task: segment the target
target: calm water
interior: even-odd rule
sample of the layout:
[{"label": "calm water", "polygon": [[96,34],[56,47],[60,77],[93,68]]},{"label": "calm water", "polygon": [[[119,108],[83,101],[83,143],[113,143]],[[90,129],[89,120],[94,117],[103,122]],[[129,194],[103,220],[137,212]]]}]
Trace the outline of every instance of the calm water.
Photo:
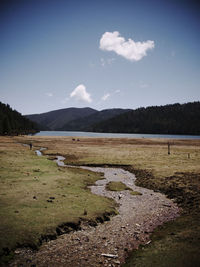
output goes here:
[{"label": "calm water", "polygon": [[63,131],[41,131],[38,133],[34,135],[41,136],[62,136],[81,137],[94,137],[121,138],[158,138],[177,139],[200,139],[200,136],[180,135],[171,135],[151,134],[128,134],[108,133],[103,133],[85,132],[81,132]]}]

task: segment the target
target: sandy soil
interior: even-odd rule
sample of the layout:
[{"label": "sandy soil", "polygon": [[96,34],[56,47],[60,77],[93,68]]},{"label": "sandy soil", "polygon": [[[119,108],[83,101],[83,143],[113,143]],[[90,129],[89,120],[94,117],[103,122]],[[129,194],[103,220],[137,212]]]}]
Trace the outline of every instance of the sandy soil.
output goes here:
[{"label": "sandy soil", "polygon": [[[148,245],[150,242],[150,234],[157,226],[162,224],[179,216],[179,210],[176,204],[172,200],[168,199],[162,194],[154,192],[150,190],[135,186],[135,176],[129,172],[121,169],[111,168],[87,167],[81,167],[96,172],[104,172],[105,179],[97,181],[95,186],[91,186],[92,193],[112,198],[119,204],[118,210],[119,214],[111,218],[110,220],[103,223],[99,223],[96,227],[90,226],[86,223],[82,223],[81,230],[62,235],[56,239],[43,244],[37,253],[29,249],[16,249],[16,257],[14,262],[10,266],[44,266],[69,266],[73,267],[80,266],[82,267],[87,266],[95,267],[96,266],[118,266],[125,261],[129,251],[137,248],[140,243]],[[104,186],[110,181],[121,181],[134,190],[143,193],[141,195],[132,196],[128,190],[120,192],[106,191]]]}]

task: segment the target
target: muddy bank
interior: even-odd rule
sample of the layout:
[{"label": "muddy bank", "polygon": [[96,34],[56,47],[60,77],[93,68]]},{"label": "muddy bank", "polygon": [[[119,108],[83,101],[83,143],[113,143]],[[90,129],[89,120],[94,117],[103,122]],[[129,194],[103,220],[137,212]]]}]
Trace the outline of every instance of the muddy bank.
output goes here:
[{"label": "muddy bank", "polygon": [[[83,222],[80,226],[80,230],[63,235],[56,239],[43,244],[37,253],[27,249],[18,249],[16,252],[16,260],[9,266],[17,266],[21,264],[28,266],[34,265],[39,266],[118,266],[125,261],[129,251],[138,247],[140,243],[148,245],[150,242],[150,234],[157,226],[162,224],[167,221],[172,220],[179,215],[179,210],[177,206],[173,201],[166,198],[163,194],[157,193],[151,190],[139,187],[135,185],[136,177],[131,173],[122,169],[116,168],[112,168],[90,167],[82,166],[82,168],[87,169],[91,171],[104,173],[104,179],[97,181],[95,185],[90,187],[92,193],[107,197],[112,198],[118,203],[118,215],[114,216],[110,220],[103,223],[100,219],[98,224],[95,228]],[[133,196],[130,191],[126,190],[121,192],[107,191],[104,186],[111,181],[121,181],[134,191],[140,192],[142,195]],[[64,166],[64,157],[58,156],[57,160],[58,166]]]},{"label": "muddy bank", "polygon": [[166,177],[160,177],[158,178],[153,175],[150,171],[144,170],[135,169],[131,166],[124,166],[123,168],[129,171],[137,176],[136,185],[151,189],[158,192],[158,191],[162,192],[167,195],[170,199],[174,199],[178,206],[182,208],[182,214],[188,214],[195,213],[199,214],[200,200],[200,194],[199,196],[200,188],[200,173],[190,172],[175,172],[174,175]]}]

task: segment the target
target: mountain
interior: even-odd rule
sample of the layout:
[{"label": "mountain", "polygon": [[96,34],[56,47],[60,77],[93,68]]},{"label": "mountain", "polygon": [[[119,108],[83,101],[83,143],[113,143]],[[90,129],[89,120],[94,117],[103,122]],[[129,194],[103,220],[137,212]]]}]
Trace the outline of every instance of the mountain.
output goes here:
[{"label": "mountain", "polygon": [[145,108],[140,108],[135,110],[125,109],[108,109],[99,111],[89,108],[69,108],[52,111],[40,114],[28,115],[26,117],[40,125],[40,130],[47,130],[80,131],[108,132],[119,133],[138,133],[161,134],[200,134],[200,102],[192,102],[194,103],[178,104],[159,106],[153,106]]},{"label": "mountain", "polygon": [[27,118],[23,116],[18,112],[17,111],[12,109],[7,103],[7,105],[0,102],[0,135],[10,135],[34,133],[38,131],[38,127],[35,123],[31,121]]},{"label": "mountain", "polygon": [[91,108],[68,108],[64,109],[61,109],[48,112],[39,114],[36,114],[26,115],[27,118],[39,124],[41,130],[56,130],[60,129],[67,123],[73,120],[84,118],[97,112],[97,111]]},{"label": "mountain", "polygon": [[200,102],[193,102],[191,103],[181,104],[177,104],[161,106],[154,106],[145,108],[141,108],[124,113],[114,117],[114,118],[102,121],[93,125],[90,129],[91,131],[98,132],[126,133],[137,133],[160,134],[183,134],[200,135]]},{"label": "mountain", "polygon": [[92,129],[93,125],[97,123],[114,117],[120,114],[122,114],[128,111],[130,111],[130,109],[105,109],[107,110],[97,111],[90,115],[85,117],[74,120],[71,121],[67,123],[61,128],[58,130],[71,131],[89,131]]}]

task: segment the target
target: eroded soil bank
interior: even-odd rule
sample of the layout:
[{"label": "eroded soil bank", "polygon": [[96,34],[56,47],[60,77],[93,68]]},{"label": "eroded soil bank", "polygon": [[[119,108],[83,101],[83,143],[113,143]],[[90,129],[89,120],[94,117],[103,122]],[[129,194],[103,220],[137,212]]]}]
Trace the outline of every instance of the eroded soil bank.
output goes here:
[{"label": "eroded soil bank", "polygon": [[[115,199],[119,205],[118,210],[119,214],[111,218],[110,220],[103,223],[99,223],[96,227],[90,226],[86,223],[82,223],[81,230],[62,235],[56,239],[43,244],[40,249],[36,252],[26,249],[17,249],[16,256],[15,260],[10,266],[34,266],[68,266],[118,266],[125,261],[129,251],[136,249],[140,243],[148,245],[150,242],[150,234],[157,226],[162,224],[179,216],[179,210],[177,206],[172,200],[168,199],[162,194],[156,193],[151,190],[135,186],[135,176],[131,173],[122,169],[114,168],[86,167],[82,168],[97,172],[103,172],[105,179],[97,181],[95,186],[91,186],[91,191],[96,194]],[[105,185],[111,181],[121,181],[135,191],[143,194],[134,196],[127,190],[120,192],[109,191],[105,190]]]}]

